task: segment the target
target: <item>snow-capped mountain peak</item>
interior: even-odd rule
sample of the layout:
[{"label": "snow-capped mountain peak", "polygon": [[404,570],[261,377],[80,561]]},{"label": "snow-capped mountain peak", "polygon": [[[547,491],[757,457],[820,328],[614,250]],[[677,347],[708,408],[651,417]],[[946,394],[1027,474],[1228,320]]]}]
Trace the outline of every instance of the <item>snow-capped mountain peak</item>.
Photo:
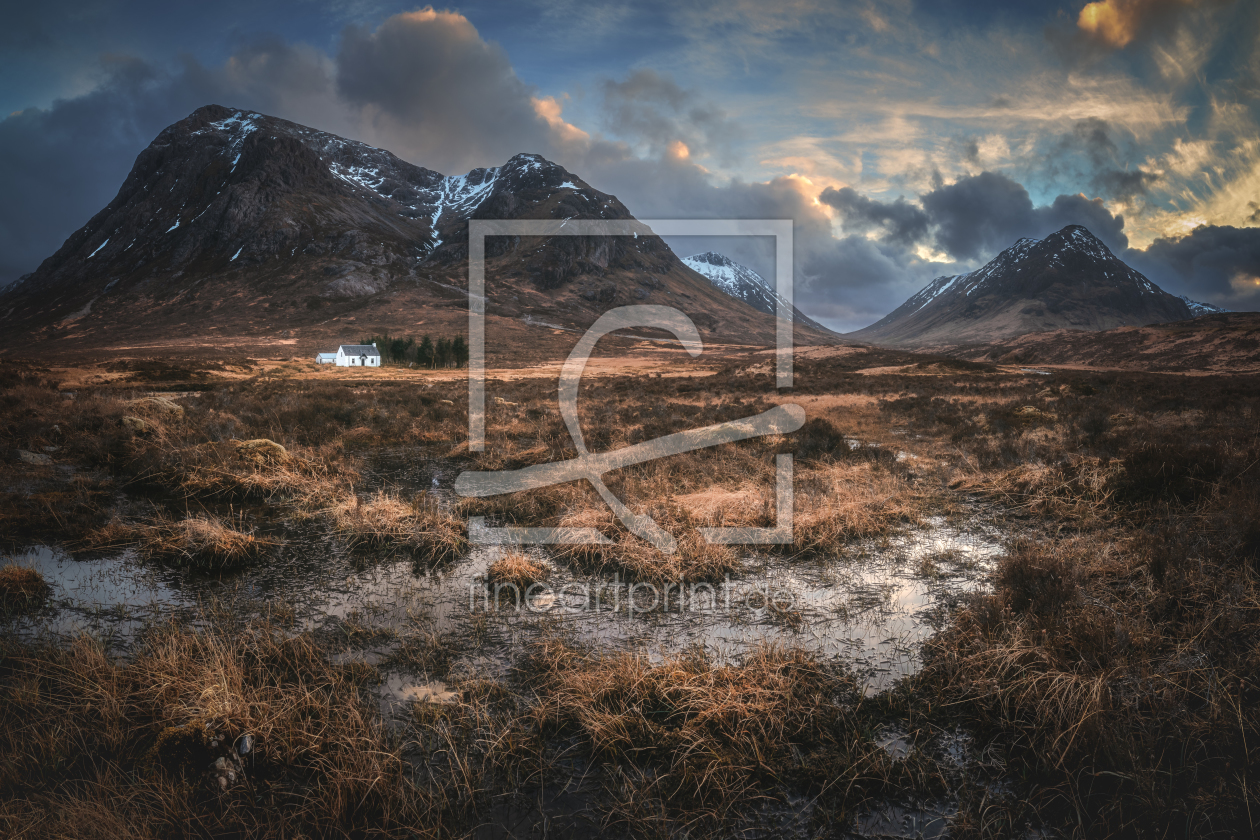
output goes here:
[{"label": "snow-capped mountain peak", "polygon": [[[707,279],[714,286],[727,294],[744,302],[761,312],[776,314],[776,305],[790,306],[786,301],[779,297],[776,289],[757,272],[717,252],[709,251],[682,259],[685,265]],[[795,306],[791,306],[794,321],[820,329],[826,329],[799,311]]]},{"label": "snow-capped mountain peak", "polygon": [[1093,330],[1180,320],[1192,317],[1189,303],[1165,292],[1113,254],[1107,246],[1081,225],[1070,225],[1042,239],[1021,238],[982,267],[964,274],[938,277],[879,322],[853,334],[857,338],[902,346],[922,346],[986,341],[1039,331],[1067,328]]}]

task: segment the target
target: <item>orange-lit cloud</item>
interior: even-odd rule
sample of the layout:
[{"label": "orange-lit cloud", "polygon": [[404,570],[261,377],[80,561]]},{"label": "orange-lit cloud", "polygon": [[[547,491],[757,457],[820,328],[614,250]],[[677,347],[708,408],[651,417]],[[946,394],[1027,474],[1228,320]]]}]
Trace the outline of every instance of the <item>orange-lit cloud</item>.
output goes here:
[{"label": "orange-lit cloud", "polygon": [[1122,48],[1132,42],[1149,18],[1172,7],[1193,5],[1197,0],[1100,0],[1087,4],[1080,12],[1077,23],[1079,29],[1099,41],[1114,48]]},{"label": "orange-lit cloud", "polygon": [[589,143],[590,139],[589,133],[564,120],[562,116],[563,105],[554,97],[535,97],[531,99],[535,113],[546,121],[562,143]]}]

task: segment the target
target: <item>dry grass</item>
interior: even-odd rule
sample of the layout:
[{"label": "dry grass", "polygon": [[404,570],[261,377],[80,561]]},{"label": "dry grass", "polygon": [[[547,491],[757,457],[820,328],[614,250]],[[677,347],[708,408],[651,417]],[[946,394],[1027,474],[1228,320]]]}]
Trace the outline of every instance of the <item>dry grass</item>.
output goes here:
[{"label": "dry grass", "polygon": [[843,818],[846,806],[867,794],[901,782],[917,770],[906,762],[894,767],[887,754],[870,740],[868,722],[853,677],[828,669],[803,651],[773,646],[757,648],[738,666],[714,667],[699,655],[681,656],[653,665],[644,658],[627,653],[595,654],[554,639],[537,644],[532,662],[532,685],[539,697],[531,712],[543,731],[575,732],[591,752],[620,775],[640,782],[618,791],[616,813],[632,821],[635,813],[673,814],[694,832],[727,835],[729,820],[753,802],[775,798],[782,785],[813,791]]},{"label": "dry grass", "polygon": [[801,471],[798,478],[795,505],[793,550],[802,553],[834,553],[850,540],[885,534],[895,526],[916,522],[924,500],[903,478],[889,470],[871,464],[842,462]]},{"label": "dry grass", "polygon": [[41,607],[52,591],[38,570],[11,564],[0,567],[0,610],[7,612],[24,612]]},{"label": "dry grass", "polygon": [[920,681],[925,691],[964,713],[976,729],[997,733],[1009,751],[1009,760],[1029,775],[1028,799],[1052,822],[1087,813],[1089,835],[1133,834],[1176,813],[1192,836],[1251,834],[1254,804],[1260,797],[1260,781],[1248,769],[1260,762],[1260,645],[1260,579],[1229,542],[1201,542],[1186,531],[1165,531],[1159,536],[1140,536],[1113,543],[1091,536],[1048,544],[1018,543],[998,567],[993,595],[979,597],[956,617],[953,627],[929,643],[929,667]]},{"label": "dry grass", "polygon": [[131,523],[115,520],[88,535],[81,547],[93,550],[134,546],[145,555],[189,566],[202,571],[222,571],[240,567],[256,561],[276,545],[274,540],[256,535],[252,530],[244,530],[243,518],[234,523],[226,518],[199,512],[177,520],[163,514],[146,523]]},{"label": "dry grass", "polygon": [[491,583],[512,584],[522,591],[526,590],[529,586],[546,578],[550,572],[544,563],[538,560],[517,552],[509,552],[489,565],[487,572],[487,578]]},{"label": "dry grass", "polygon": [[467,539],[463,532],[463,523],[453,515],[442,510],[435,501],[422,492],[410,503],[380,490],[365,499],[357,495],[328,510],[336,529],[355,548],[376,549],[398,546],[416,551],[435,561],[451,560],[466,551]]},{"label": "dry grass", "polygon": [[[361,700],[357,669],[330,665],[307,637],[284,638],[263,630],[225,634],[158,628],[128,662],[113,661],[93,642],[81,638],[65,650],[18,650],[4,658],[6,678],[0,689],[0,746],[7,758],[0,766],[0,787],[8,791],[0,811],[0,825],[10,837],[34,829],[41,837],[156,837],[182,833],[191,825],[213,836],[442,836],[445,806],[439,791],[418,789],[411,780],[399,744],[387,735],[373,705]],[[255,748],[244,764],[243,773],[223,793],[207,783],[207,769],[247,732],[254,736]]]}]

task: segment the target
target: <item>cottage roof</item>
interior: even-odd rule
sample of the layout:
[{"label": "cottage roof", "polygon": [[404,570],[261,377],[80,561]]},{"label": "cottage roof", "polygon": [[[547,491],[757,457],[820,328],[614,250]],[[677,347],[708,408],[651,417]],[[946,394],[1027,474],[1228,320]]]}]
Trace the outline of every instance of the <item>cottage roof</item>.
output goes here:
[{"label": "cottage roof", "polygon": [[338,350],[348,356],[379,356],[379,350],[374,345],[341,345]]}]

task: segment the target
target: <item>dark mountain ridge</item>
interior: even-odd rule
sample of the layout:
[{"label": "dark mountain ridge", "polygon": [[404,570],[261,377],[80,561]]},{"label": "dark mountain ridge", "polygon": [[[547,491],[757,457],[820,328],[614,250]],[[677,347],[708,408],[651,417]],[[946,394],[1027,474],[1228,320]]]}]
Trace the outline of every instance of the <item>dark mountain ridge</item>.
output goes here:
[{"label": "dark mountain ridge", "polygon": [[1163,291],[1140,273],[1125,264],[1083,226],[1069,225],[1042,240],[1022,238],[980,269],[964,274],[937,278],[886,317],[845,337],[889,346],[938,347],[985,343],[1026,334],[1060,329],[1099,330],[1184,320],[1194,316],[1186,301]]},{"label": "dark mountain ridge", "polygon": [[[467,317],[467,232],[469,219],[633,219],[622,203],[538,155],[518,154],[501,166],[449,177],[402,160],[388,151],[273,117],[211,105],[166,128],[139,156],[116,197],[35,271],[0,295],[0,346],[23,346],[46,339],[82,347],[123,342],[159,346],[213,342],[302,344],[371,329],[414,332],[420,327],[463,331]],[[772,343],[774,320],[717,290],[685,266],[658,237],[562,237],[494,237],[487,241],[487,316],[505,322],[503,335],[555,327],[582,329],[613,304],[636,302],[670,303],[689,313],[702,331],[729,342]]]}]

